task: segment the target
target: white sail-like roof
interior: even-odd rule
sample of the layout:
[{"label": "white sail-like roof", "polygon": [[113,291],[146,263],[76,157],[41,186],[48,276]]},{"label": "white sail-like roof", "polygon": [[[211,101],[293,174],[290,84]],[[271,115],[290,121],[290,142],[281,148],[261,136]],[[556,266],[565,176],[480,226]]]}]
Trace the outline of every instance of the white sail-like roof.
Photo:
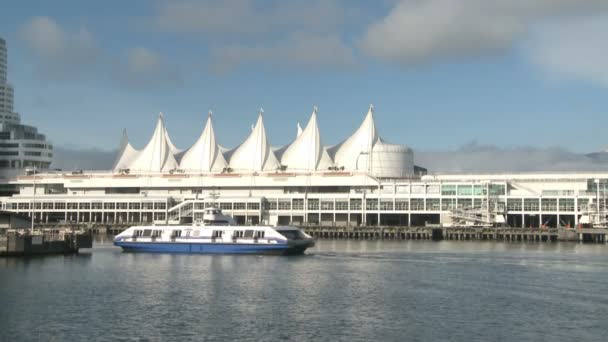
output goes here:
[{"label": "white sail-like roof", "polygon": [[124,128],[122,137],[121,142],[117,155],[116,159],[113,166],[113,170],[116,171],[123,169],[129,168],[130,163],[136,158],[139,152],[134,148],[132,146],[129,141],[126,128],[125,130]]},{"label": "white sail-like roof", "polygon": [[157,124],[151,139],[148,143],[129,164],[128,168],[132,170],[155,172],[163,172],[178,168],[178,164],[174,156],[175,147],[168,138],[168,135],[164,125],[162,113],[160,113]]},{"label": "white sail-like roof", "polygon": [[370,105],[368,112],[360,126],[351,136],[339,144],[331,148],[329,152],[333,155],[335,165],[339,167],[343,167],[348,170],[357,170],[358,160],[361,154],[369,154],[375,144],[378,140],[378,135],[375,126],[373,115],[374,110],[373,105]]},{"label": "white sail-like roof", "polygon": [[213,127],[211,111],[209,113],[205,127],[199,138],[192,147],[189,148],[184,154],[180,163],[180,168],[187,171],[200,171],[204,172],[217,171],[221,171],[228,165],[216,141],[215,134]]},{"label": "white sail-like roof", "polygon": [[322,169],[326,169],[333,164],[327,152],[322,144],[317,119],[317,109],[316,106],[306,127],[288,147],[284,151],[281,158],[281,164],[285,166],[290,170],[301,170],[312,171]]},{"label": "white sail-like roof", "polygon": [[273,152],[267,138],[263,121],[263,111],[260,111],[257,121],[252,131],[246,140],[231,153],[230,162],[230,167],[236,171],[264,171],[275,170],[280,167],[279,162]]},{"label": "white sail-like roof", "polygon": [[297,132],[296,137],[299,137],[302,133],[303,130],[299,122],[298,121],[296,126]]}]

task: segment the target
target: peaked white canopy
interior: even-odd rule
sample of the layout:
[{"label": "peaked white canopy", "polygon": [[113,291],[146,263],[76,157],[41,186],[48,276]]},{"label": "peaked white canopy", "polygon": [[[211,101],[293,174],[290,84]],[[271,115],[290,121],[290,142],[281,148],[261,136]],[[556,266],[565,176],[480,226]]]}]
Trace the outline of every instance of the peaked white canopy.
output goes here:
[{"label": "peaked white canopy", "polygon": [[299,137],[302,133],[303,130],[299,122],[298,121],[296,126],[297,132],[296,137]]},{"label": "peaked white canopy", "polygon": [[315,107],[308,123],[306,127],[288,147],[284,151],[281,158],[281,164],[286,166],[290,170],[303,170],[312,171],[322,169],[326,169],[333,164],[327,152],[322,144],[317,119],[317,108]]},{"label": "peaked white canopy", "polygon": [[180,168],[189,171],[200,171],[204,172],[215,171],[222,171],[227,165],[227,163],[216,140],[211,113],[210,111],[203,131],[199,138],[192,147],[189,148],[184,154],[180,163]]},{"label": "peaked white canopy", "polygon": [[120,169],[124,169],[128,168],[132,160],[136,158],[139,152],[134,148],[132,146],[129,141],[126,128],[123,132],[119,149],[116,159],[113,166],[113,171],[119,171]]},{"label": "peaked white canopy", "polygon": [[264,171],[275,170],[280,167],[279,162],[273,152],[267,138],[264,125],[262,111],[260,111],[257,121],[252,131],[246,140],[231,153],[230,162],[230,167],[237,171]]},{"label": "peaked white canopy", "polygon": [[374,145],[379,140],[375,125],[373,115],[374,110],[373,105],[370,105],[368,112],[360,126],[351,136],[339,144],[331,148],[329,152],[333,154],[335,165],[339,167],[343,166],[345,169],[352,170],[360,169],[358,166],[358,160],[361,155],[366,155],[370,153]]},{"label": "peaked white canopy", "polygon": [[132,170],[155,172],[161,172],[178,168],[178,164],[174,156],[175,147],[168,138],[168,135],[164,125],[162,113],[160,113],[157,124],[151,139],[148,143],[129,164],[128,168]]}]

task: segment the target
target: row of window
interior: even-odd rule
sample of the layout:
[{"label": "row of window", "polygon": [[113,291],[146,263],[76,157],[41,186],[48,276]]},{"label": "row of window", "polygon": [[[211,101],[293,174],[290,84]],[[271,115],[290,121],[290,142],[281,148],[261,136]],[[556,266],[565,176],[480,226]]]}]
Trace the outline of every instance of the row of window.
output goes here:
[{"label": "row of window", "polygon": [[[164,210],[168,207],[165,202],[145,202],[141,203],[137,202],[129,203],[121,202],[117,203],[109,202],[111,203],[94,202],[90,203],[86,202],[81,203],[71,202],[66,203],[64,202],[35,202],[34,209],[62,210],[66,209],[71,210],[102,210],[100,209],[112,210],[116,209],[123,210],[138,210],[142,209],[147,210]],[[30,202],[19,202],[17,203],[9,203],[8,206],[10,210],[28,210],[32,208]]]}]

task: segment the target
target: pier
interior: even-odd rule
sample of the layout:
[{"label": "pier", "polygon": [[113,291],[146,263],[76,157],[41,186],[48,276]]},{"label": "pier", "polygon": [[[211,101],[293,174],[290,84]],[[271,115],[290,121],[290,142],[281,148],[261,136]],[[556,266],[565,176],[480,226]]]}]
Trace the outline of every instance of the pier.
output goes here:
[{"label": "pier", "polygon": [[507,228],[485,227],[358,227],[354,228],[338,227],[322,227],[302,227],[308,234],[316,238],[321,239],[392,240],[479,240],[534,242],[574,241],[602,243],[608,242],[608,228],[584,228],[578,229],[556,228]]},{"label": "pier", "polygon": [[[608,228],[522,228],[500,227],[464,227],[418,226],[388,226],[384,227],[372,226],[346,227],[324,226],[298,226],[314,238],[321,239],[381,240],[416,240],[491,241],[540,242],[571,241],[575,242],[608,243]],[[73,230],[78,229],[85,230],[97,235],[117,235],[134,224],[109,225],[105,224],[84,224],[72,225],[48,225],[51,228]],[[47,225],[41,224],[43,229]]]}]

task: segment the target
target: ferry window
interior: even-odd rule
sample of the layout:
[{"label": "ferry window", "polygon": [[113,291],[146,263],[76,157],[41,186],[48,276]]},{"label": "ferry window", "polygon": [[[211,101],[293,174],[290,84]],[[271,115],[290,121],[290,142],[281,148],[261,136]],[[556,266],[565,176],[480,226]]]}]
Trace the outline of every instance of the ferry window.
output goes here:
[{"label": "ferry window", "polygon": [[161,232],[163,231],[159,230],[154,230],[152,234],[153,237],[159,237],[161,236]]},{"label": "ferry window", "polygon": [[265,234],[265,231],[256,231],[255,233],[255,237],[258,238],[264,238]]},{"label": "ferry window", "polygon": [[279,232],[282,235],[286,238],[291,240],[295,240],[299,239],[299,232],[296,230],[283,230]]},{"label": "ferry window", "polygon": [[138,237],[144,236],[143,235],[143,231],[141,230],[135,230],[134,235]]},{"label": "ferry window", "polygon": [[250,238],[253,237],[254,231],[252,230],[246,230],[244,234],[245,239],[246,238]]},{"label": "ferry window", "polygon": [[152,230],[147,229],[143,231],[143,235],[144,237],[148,237],[151,236],[152,232]]},{"label": "ferry window", "polygon": [[213,231],[212,233],[212,237],[215,238],[221,238],[223,233],[223,231]]},{"label": "ferry window", "polygon": [[181,237],[181,235],[182,231],[180,230],[174,230],[172,233],[172,237]]},{"label": "ferry window", "polygon": [[244,237],[244,231],[234,231],[233,233],[233,237],[237,238],[241,238]]}]

